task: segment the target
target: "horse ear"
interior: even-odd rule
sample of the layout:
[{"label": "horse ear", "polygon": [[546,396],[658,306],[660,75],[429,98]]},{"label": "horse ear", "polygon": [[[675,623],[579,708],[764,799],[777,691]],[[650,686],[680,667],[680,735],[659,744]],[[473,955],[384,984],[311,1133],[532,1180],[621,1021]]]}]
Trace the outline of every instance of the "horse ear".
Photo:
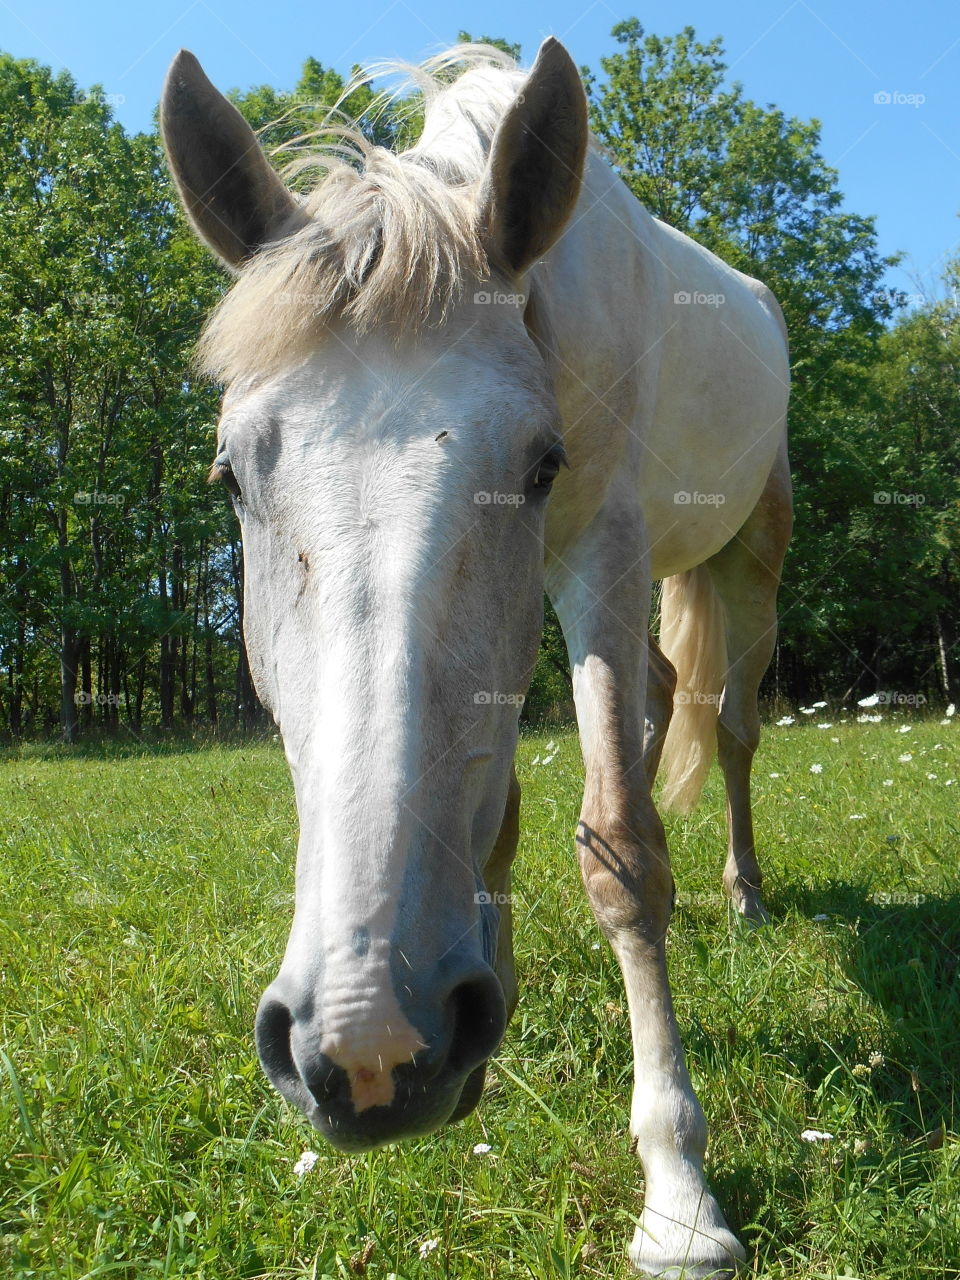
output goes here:
[{"label": "horse ear", "polygon": [[291,233],[307,220],[299,205],[269,163],[252,130],[234,106],[208,80],[195,56],[182,49],[172,62],[164,85],[160,110],[161,131],[170,169],[186,214],[201,239],[230,269],[236,269],[266,242]]},{"label": "horse ear", "polygon": [[585,95],[577,69],[564,46],[552,37],[543,42],[525,84],[498,127],[491,149],[480,198],[480,232],[492,263],[518,275],[555,243],[574,207],[579,193],[589,130]]}]

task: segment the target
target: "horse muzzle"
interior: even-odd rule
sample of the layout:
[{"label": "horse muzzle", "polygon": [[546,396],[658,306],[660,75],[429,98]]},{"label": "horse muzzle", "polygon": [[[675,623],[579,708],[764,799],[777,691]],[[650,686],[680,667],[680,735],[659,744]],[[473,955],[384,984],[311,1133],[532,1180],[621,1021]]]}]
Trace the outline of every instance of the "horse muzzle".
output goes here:
[{"label": "horse muzzle", "polygon": [[352,1034],[350,1024],[338,1028],[335,1035],[326,1027],[315,992],[296,992],[296,984],[283,972],[262,997],[256,1020],[256,1044],[263,1070],[282,1096],[301,1110],[310,1121],[338,1150],[357,1152],[402,1139],[422,1136],[469,1113],[480,1098],[486,1061],[498,1046],[506,1025],[505,1001],[498,978],[486,963],[475,960],[450,967],[434,999],[403,1009],[410,1023],[418,1029],[419,1047],[404,1061],[392,1063],[388,1027],[383,1027],[382,1053],[368,1023]]}]

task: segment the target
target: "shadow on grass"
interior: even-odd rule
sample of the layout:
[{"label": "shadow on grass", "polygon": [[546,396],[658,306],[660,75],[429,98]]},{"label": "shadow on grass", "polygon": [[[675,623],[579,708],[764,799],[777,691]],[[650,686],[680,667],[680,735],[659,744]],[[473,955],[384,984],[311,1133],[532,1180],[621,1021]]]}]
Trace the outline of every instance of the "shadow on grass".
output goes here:
[{"label": "shadow on grass", "polygon": [[884,1065],[872,1074],[877,1095],[900,1112],[905,1137],[916,1137],[921,1127],[927,1131],[956,1124],[955,1101],[957,1076],[960,1071],[960,894],[877,893],[847,881],[836,881],[814,889],[783,887],[777,894],[774,910],[791,909],[810,918],[821,914],[849,926],[836,936],[843,970],[885,1014]]},{"label": "shadow on grass", "polygon": [[[829,1029],[817,1034],[819,1018],[760,1016],[748,1034],[761,1059],[786,1056],[791,1070],[811,1093],[837,1090],[849,1099],[848,1126],[856,1124],[861,1088],[871,1096],[864,1133],[872,1140],[858,1153],[850,1149],[845,1156],[852,1205],[868,1203],[867,1190],[877,1184],[904,1203],[925,1204],[934,1185],[943,1186],[943,1140],[958,1129],[957,1080],[960,1075],[960,893],[922,894],[875,892],[873,886],[838,880],[812,888],[784,884],[768,898],[774,932],[792,914],[811,920],[820,915],[841,971],[875,1008],[882,1028],[866,1032],[860,1019],[850,1017],[849,1027],[832,1018]],[[760,1161],[733,1157],[709,1170],[712,1185],[732,1224],[750,1239],[756,1231],[779,1250],[787,1243],[818,1248],[817,1231],[809,1227],[810,1195],[821,1195],[793,1141],[766,1148]],[[734,1049],[694,1022],[685,1035],[686,1044],[714,1073],[722,1074]],[[810,990],[811,1009],[838,983],[835,968]],[[848,1075],[858,1062],[865,1073],[855,1080]],[[875,1102],[882,1108],[882,1128],[872,1129],[878,1114]]]}]

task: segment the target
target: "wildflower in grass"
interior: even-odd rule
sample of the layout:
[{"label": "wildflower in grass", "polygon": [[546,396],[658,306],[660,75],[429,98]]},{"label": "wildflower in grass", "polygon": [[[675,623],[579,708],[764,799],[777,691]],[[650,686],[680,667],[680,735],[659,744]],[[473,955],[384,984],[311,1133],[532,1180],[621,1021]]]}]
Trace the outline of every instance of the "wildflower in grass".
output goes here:
[{"label": "wildflower in grass", "polygon": [[490,1154],[492,1149],[489,1143],[479,1143],[473,1146],[473,1155],[485,1155]]},{"label": "wildflower in grass", "polygon": [[901,734],[908,733],[912,731],[912,726],[907,724],[900,726],[896,731]]},{"label": "wildflower in grass", "polygon": [[868,1063],[871,1069],[876,1069],[884,1065],[885,1061],[884,1055],[878,1051],[872,1051],[868,1058]]},{"label": "wildflower in grass", "polygon": [[833,727],[833,723],[819,723],[817,726],[818,729],[829,729]]},{"label": "wildflower in grass", "polygon": [[945,717],[949,719],[953,717],[956,712],[956,705],[952,703],[948,705],[945,711]]},{"label": "wildflower in grass", "polygon": [[301,1179],[314,1168],[319,1157],[317,1153],[310,1150],[305,1150],[301,1155],[294,1165],[294,1173]]},{"label": "wildflower in grass", "polygon": [[439,1247],[439,1239],[427,1239],[420,1244],[418,1252],[421,1260],[425,1259]]},{"label": "wildflower in grass", "polygon": [[835,1135],[828,1132],[811,1129],[806,1129],[800,1134],[801,1140],[810,1143],[824,1142],[833,1140]]},{"label": "wildflower in grass", "polygon": [[869,1141],[859,1138],[854,1141],[853,1148],[855,1155],[862,1155],[869,1149]]},{"label": "wildflower in grass", "polygon": [[858,701],[857,705],[861,707],[872,707],[877,705],[880,701],[880,695],[876,693],[859,700]]},{"label": "wildflower in grass", "polygon": [[791,725],[795,722],[794,717],[790,716],[785,716],[776,722],[776,726],[786,726]]},{"label": "wildflower in grass", "polygon": [[865,1063],[858,1063],[853,1066],[852,1071],[853,1076],[859,1078],[869,1076],[870,1069]]},{"label": "wildflower in grass", "polygon": [[937,774],[928,772],[926,776],[928,780],[937,780]]},{"label": "wildflower in grass", "polygon": [[813,709],[821,709],[826,707],[827,703],[824,701],[817,701],[812,704]]},{"label": "wildflower in grass", "polygon": [[779,779],[782,775],[778,772],[771,772],[768,776],[772,779]]},{"label": "wildflower in grass", "polygon": [[822,773],[823,768],[822,764],[815,763],[810,765],[809,771],[813,774],[818,774]]},{"label": "wildflower in grass", "polygon": [[861,820],[865,819],[866,815],[859,813],[855,813],[850,815],[849,816],[849,820]]},{"label": "wildflower in grass", "polygon": [[911,753],[902,753],[898,758],[898,762],[903,763],[907,763],[912,761],[913,757]]},{"label": "wildflower in grass", "polygon": [[858,723],[879,723],[882,719],[882,715],[871,715],[865,713],[858,715],[857,720]]},{"label": "wildflower in grass", "polygon": [[956,785],[957,779],[950,779],[945,782],[945,786],[951,786]]},{"label": "wildflower in grass", "polygon": [[884,779],[881,784],[882,786],[886,787],[893,786],[894,779]]},{"label": "wildflower in grass", "polygon": [[801,714],[808,715],[813,715],[816,711],[816,707],[810,707],[808,708],[800,708]]}]

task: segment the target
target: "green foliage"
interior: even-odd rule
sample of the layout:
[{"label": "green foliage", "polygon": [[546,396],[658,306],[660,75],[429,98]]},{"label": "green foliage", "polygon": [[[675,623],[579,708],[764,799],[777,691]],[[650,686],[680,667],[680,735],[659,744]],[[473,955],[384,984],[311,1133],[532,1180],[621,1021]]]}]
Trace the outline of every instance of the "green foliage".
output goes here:
[{"label": "green foliage", "polygon": [[[225,286],[223,278],[185,226],[174,201],[155,135],[126,136],[99,90],[81,92],[68,74],[0,54],[0,175],[6,200],[0,224],[0,308],[5,334],[0,365],[0,732],[49,732],[59,716],[69,735],[98,721],[109,727],[256,714],[239,638],[240,562],[236,528],[227,504],[203,483],[217,408],[215,390],[194,380],[189,362],[200,323]],[[819,125],[748,100],[741,85],[727,83],[721,40],[700,41],[689,26],[671,37],[647,35],[634,18],[614,27],[615,49],[587,79],[593,126],[631,188],[651,211],[771,286],[785,309],[792,349],[791,450],[798,522],[783,589],[781,641],[768,691],[789,699],[881,687],[957,697],[956,643],[960,634],[957,451],[958,322],[955,302],[931,306],[887,328],[898,303],[880,285],[889,260],[879,257],[873,220],[846,211],[836,173],[821,156]],[[311,56],[289,93],[264,85],[230,94],[281,169],[342,116],[356,117],[373,142],[403,148],[418,137],[423,116],[415,98],[386,102],[355,67],[351,81]],[[570,684],[562,636],[549,606],[543,646],[524,715],[531,723],[570,712]],[[500,38],[479,37],[519,58],[520,47]]]}]

